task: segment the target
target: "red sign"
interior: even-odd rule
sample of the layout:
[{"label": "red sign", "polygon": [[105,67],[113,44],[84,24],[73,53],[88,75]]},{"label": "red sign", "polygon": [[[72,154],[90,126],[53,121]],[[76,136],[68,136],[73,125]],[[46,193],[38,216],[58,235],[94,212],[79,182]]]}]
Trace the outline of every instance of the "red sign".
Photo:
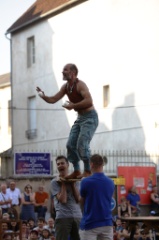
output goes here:
[{"label": "red sign", "polygon": [[150,194],[152,190],[152,186],[155,185],[156,185],[156,167],[155,165],[153,166],[118,166],[118,177],[122,177],[125,178],[125,185],[118,186],[118,192],[117,190],[118,198],[118,203],[120,203],[121,196],[127,196],[129,191],[130,190],[132,186],[136,186],[138,193],[140,196],[141,200],[141,204],[150,204]]}]

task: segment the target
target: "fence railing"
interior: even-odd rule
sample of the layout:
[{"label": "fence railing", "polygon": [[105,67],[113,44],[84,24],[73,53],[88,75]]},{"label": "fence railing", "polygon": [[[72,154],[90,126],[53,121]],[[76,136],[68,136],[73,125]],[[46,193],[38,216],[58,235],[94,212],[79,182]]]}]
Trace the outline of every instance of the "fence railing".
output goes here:
[{"label": "fence railing", "polygon": [[[117,176],[117,167],[120,162],[124,165],[128,164],[128,166],[139,166],[137,165],[144,166],[152,166],[152,164],[156,164],[156,172],[158,176],[159,174],[159,153],[148,153],[145,151],[134,151],[136,150],[129,151],[125,150],[125,151],[116,150],[112,151],[113,150],[93,151],[92,149],[91,154],[93,154],[97,153],[101,155],[106,159],[107,159],[107,163],[104,167],[104,171],[110,176]],[[63,155],[67,156],[67,152],[66,149],[62,150],[58,150],[54,151],[55,150],[41,149],[34,149],[22,150],[24,149],[18,150],[14,150],[13,152],[10,148],[10,150],[4,152],[0,154],[1,159],[2,158],[13,158],[13,162],[14,160],[14,153],[42,153],[50,153],[51,155],[52,166],[53,170],[53,175],[56,171],[55,166],[55,161],[54,163],[55,158],[59,155]],[[81,166],[83,169],[83,165],[81,160]]]}]

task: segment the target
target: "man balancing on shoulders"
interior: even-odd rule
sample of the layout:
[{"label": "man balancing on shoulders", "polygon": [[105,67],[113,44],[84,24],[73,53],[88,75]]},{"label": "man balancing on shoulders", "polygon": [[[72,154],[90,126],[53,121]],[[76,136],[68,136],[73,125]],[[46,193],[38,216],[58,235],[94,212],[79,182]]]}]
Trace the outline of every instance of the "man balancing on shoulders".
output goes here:
[{"label": "man balancing on shoulders", "polygon": [[[90,158],[90,142],[93,136],[98,125],[98,117],[97,113],[94,108],[92,98],[88,88],[86,84],[82,81],[77,78],[78,72],[76,65],[70,63],[65,65],[62,72],[63,76],[63,80],[67,82],[62,85],[61,89],[55,95],[51,96],[46,96],[42,90],[38,86],[36,89],[42,99],[48,103],[53,104],[60,100],[67,94],[68,99],[67,104],[64,104],[63,107],[68,110],[74,109],[78,114],[77,118],[71,129],[67,143],[66,148],[67,146],[67,155],[68,161],[72,163],[74,168],[74,172],[64,178],[69,179],[82,178],[91,175],[89,162]],[[81,175],[79,162],[81,158],[84,163],[84,171]]]}]

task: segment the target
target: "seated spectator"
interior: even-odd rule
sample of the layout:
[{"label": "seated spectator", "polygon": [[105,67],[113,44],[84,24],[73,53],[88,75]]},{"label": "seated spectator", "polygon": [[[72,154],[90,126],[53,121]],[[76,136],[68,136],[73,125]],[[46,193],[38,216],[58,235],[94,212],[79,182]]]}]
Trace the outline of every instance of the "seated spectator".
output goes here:
[{"label": "seated spectator", "polygon": [[39,240],[39,235],[37,231],[35,230],[31,230],[30,234],[29,235],[28,240]]},{"label": "seated spectator", "polygon": [[139,240],[150,240],[149,233],[144,231],[141,231],[140,235],[138,239]]},{"label": "seated spectator", "polygon": [[133,215],[138,216],[138,215],[140,211],[139,207],[140,201],[140,197],[138,193],[137,194],[137,190],[135,186],[133,186],[127,196],[128,204],[130,205],[131,209],[132,216]]},{"label": "seated spectator", "polygon": [[4,213],[2,216],[2,219],[5,220],[10,220],[10,215],[8,213]]},{"label": "seated spectator", "polygon": [[49,197],[49,194],[48,193],[44,191],[44,187],[43,186],[39,186],[39,188],[37,192],[35,192],[35,213],[36,211],[38,215],[38,219],[40,217],[46,218],[45,217],[47,210],[47,205]]},{"label": "seated spectator", "polygon": [[117,232],[117,239],[119,240],[122,239],[120,240],[130,239],[130,234],[131,234],[129,230],[128,225],[126,222],[123,222],[121,223],[122,229]]},{"label": "seated spectator", "polygon": [[51,234],[49,230],[47,229],[43,229],[41,235],[40,240],[45,240],[43,239],[47,240],[51,240],[50,235],[51,237]]},{"label": "seated spectator", "polygon": [[52,235],[55,236],[55,232],[54,223],[54,219],[53,218],[49,218],[47,222],[47,224],[44,228],[49,230]]},{"label": "seated spectator", "polygon": [[21,230],[22,235],[22,239],[28,239],[29,234],[29,230],[27,225],[27,221],[22,221]]},{"label": "seated spectator", "polygon": [[31,218],[28,220],[28,227],[30,231],[34,229],[36,227],[35,220]]},{"label": "seated spectator", "polygon": [[118,232],[123,230],[123,228],[122,223],[120,218],[117,218],[116,221],[116,227],[115,230],[117,234]]},{"label": "seated spectator", "polygon": [[118,207],[118,217],[121,218],[119,217],[124,217],[126,213],[126,216],[131,216],[131,209],[130,205],[129,205],[127,200],[125,196],[122,196],[120,201],[121,201],[120,205]]},{"label": "seated spectator", "polygon": [[41,218],[38,218],[37,223],[37,227],[36,227],[32,230],[36,230],[39,234],[39,238],[40,237],[45,226],[45,219],[40,217]]},{"label": "seated spectator", "polygon": [[150,211],[151,215],[159,216],[159,197],[157,187],[156,185],[152,187],[152,193],[150,194],[151,204],[151,213]]}]

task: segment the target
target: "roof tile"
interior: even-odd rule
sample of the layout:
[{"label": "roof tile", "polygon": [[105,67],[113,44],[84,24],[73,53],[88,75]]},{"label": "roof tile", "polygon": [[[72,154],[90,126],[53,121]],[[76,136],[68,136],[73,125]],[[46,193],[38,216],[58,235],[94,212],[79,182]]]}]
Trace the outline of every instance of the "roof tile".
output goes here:
[{"label": "roof tile", "polygon": [[34,21],[36,19],[40,19],[40,16],[47,13],[48,12],[57,8],[67,3],[70,3],[74,1],[72,0],[37,0],[16,22],[7,30],[7,34],[8,33],[12,32],[30,22]]}]

